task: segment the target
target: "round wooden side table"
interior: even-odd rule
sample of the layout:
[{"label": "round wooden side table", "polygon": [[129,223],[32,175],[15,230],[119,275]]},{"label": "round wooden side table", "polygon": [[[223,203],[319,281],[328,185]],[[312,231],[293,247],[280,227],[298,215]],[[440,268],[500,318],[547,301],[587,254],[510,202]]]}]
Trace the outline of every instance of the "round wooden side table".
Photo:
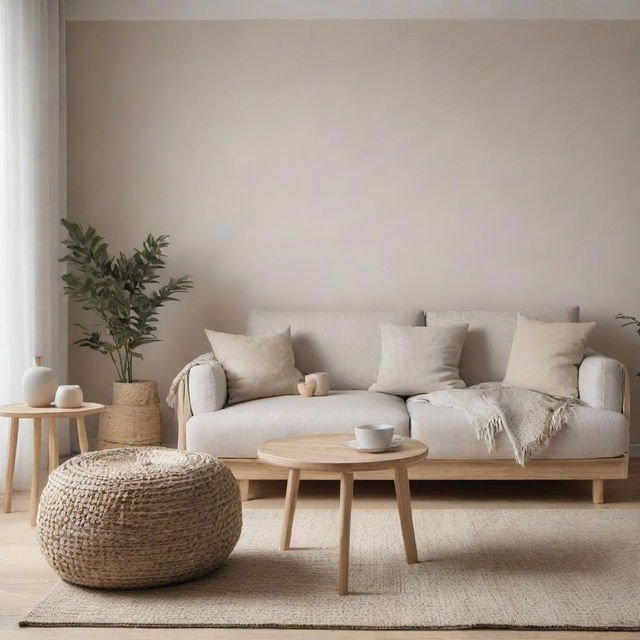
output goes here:
[{"label": "round wooden side table", "polygon": [[407,467],[424,459],[428,453],[428,447],[418,440],[404,438],[398,447],[381,453],[365,453],[350,448],[346,443],[354,438],[353,434],[329,435],[323,434],[279,438],[265,442],[258,448],[258,458],[265,463],[288,468],[289,472],[280,545],[281,550],[289,549],[301,470],[335,472],[340,474],[340,524],[337,587],[337,595],[346,595],[348,591],[349,554],[351,513],[353,493],[353,475],[358,472],[394,469],[395,489],[406,556],[408,564],[418,562],[411,508],[410,489]]},{"label": "round wooden side table", "polygon": [[49,461],[49,473],[58,466],[59,458],[56,419],[61,418],[75,418],[76,422],[81,452],[85,453],[89,450],[85,424],[84,420],[85,416],[99,413],[105,410],[105,405],[94,403],[83,403],[81,407],[72,409],[64,409],[53,406],[47,407],[31,407],[23,403],[18,403],[0,406],[0,416],[11,418],[11,424],[5,482],[4,511],[8,513],[11,509],[13,481],[18,435],[19,419],[33,419],[33,442],[30,517],[31,526],[35,526],[38,506],[40,482],[40,455],[42,431],[42,420],[46,418],[48,427]]}]

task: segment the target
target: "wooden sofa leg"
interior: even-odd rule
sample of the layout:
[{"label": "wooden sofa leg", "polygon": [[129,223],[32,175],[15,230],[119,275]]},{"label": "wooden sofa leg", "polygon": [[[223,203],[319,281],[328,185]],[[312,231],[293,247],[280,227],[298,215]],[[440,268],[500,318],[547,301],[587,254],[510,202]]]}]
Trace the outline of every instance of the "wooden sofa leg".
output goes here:
[{"label": "wooden sofa leg", "polygon": [[594,504],[600,504],[604,503],[604,481],[601,479],[594,479],[592,482],[592,496]]},{"label": "wooden sofa leg", "polygon": [[243,502],[254,499],[256,496],[255,485],[255,481],[247,480],[239,480],[238,483],[239,483],[241,499]]}]

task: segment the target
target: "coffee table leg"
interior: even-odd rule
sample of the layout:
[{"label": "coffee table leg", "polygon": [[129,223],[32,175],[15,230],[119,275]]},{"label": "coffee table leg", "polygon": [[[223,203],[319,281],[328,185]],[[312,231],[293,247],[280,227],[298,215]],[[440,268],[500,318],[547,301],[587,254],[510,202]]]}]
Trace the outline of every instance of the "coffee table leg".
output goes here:
[{"label": "coffee table leg", "polygon": [[31,494],[30,507],[30,523],[32,527],[36,525],[40,485],[40,456],[42,432],[42,418],[33,418],[33,441],[32,464]]},{"label": "coffee table leg", "polygon": [[88,439],[87,436],[85,422],[83,416],[76,416],[77,431],[81,453],[85,453],[89,451]]},{"label": "coffee table leg", "polygon": [[4,511],[7,513],[11,513],[12,493],[15,465],[15,461],[17,446],[19,419],[15,417],[11,417],[11,423],[7,463],[5,477]]},{"label": "coffee table leg", "polygon": [[418,562],[414,528],[412,517],[410,490],[407,467],[405,466],[395,467],[395,486],[398,508],[404,543],[407,562],[410,564]]},{"label": "coffee table leg", "polygon": [[348,591],[349,558],[350,544],[350,533],[351,515],[353,495],[353,473],[341,473],[340,496],[340,526],[339,549],[338,564],[337,595],[346,595]]},{"label": "coffee table leg", "polygon": [[57,467],[59,463],[58,436],[57,431],[57,427],[55,418],[48,418],[48,442],[49,464],[49,474],[51,474]]},{"label": "coffee table leg", "polygon": [[281,533],[280,546],[280,550],[288,550],[290,547],[292,528],[298,494],[300,474],[300,469],[290,469],[288,479],[285,502],[284,516]]}]

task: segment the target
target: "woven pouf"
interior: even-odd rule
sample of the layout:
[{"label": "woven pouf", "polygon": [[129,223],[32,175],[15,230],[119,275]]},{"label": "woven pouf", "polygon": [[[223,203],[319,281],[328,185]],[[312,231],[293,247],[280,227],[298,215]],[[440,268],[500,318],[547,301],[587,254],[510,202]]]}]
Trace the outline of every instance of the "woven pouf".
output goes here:
[{"label": "woven pouf", "polygon": [[236,545],[242,526],[241,505],[238,484],[228,467],[211,455],[157,447],[128,447],[93,452],[71,458],[52,473],[42,494],[38,514],[38,536],[41,549],[50,564],[64,580],[84,586],[112,589],[152,587],[185,581],[208,573],[224,561]]}]

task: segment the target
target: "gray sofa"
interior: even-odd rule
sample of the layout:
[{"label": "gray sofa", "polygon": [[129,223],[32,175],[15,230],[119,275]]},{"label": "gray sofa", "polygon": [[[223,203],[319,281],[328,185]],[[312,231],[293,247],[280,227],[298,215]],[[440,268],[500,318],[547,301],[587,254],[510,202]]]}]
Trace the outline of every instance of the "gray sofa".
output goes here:
[{"label": "gray sofa", "polygon": [[[249,313],[246,332],[250,335],[273,332],[291,325],[296,365],[302,372],[329,371],[332,391],[327,397],[280,396],[226,406],[226,378],[219,363],[197,365],[189,373],[188,387],[191,416],[182,428],[181,440],[188,449],[211,453],[227,460],[247,494],[249,480],[280,477],[277,470],[265,467],[255,459],[258,445],[268,439],[303,433],[342,433],[352,431],[356,425],[370,422],[394,424],[397,433],[423,440],[430,448],[428,460],[411,469],[411,478],[581,478],[593,480],[594,500],[602,502],[602,480],[627,476],[628,426],[625,391],[626,373],[620,362],[599,354],[587,355],[579,368],[579,392],[582,405],[577,408],[575,420],[560,433],[524,469],[515,463],[505,434],[498,434],[495,452],[490,453],[460,412],[396,396],[366,391],[377,377],[380,352],[380,321],[415,326],[469,323],[469,329],[460,363],[460,372],[467,385],[503,379],[505,373],[518,312],[387,310],[357,311],[280,311],[256,309]],[[579,307],[522,309],[528,317],[558,321],[579,321]]]}]

